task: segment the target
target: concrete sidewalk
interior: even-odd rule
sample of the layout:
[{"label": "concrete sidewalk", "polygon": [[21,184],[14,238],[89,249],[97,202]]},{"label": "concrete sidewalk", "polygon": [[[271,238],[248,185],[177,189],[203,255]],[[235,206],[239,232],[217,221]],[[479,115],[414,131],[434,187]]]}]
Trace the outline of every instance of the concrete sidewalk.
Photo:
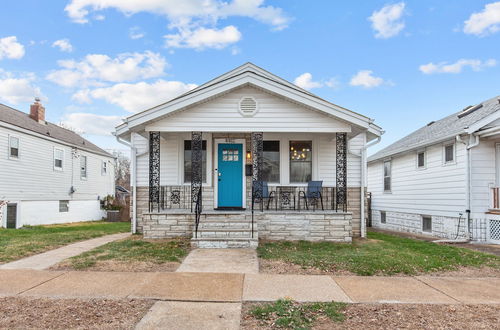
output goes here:
[{"label": "concrete sidewalk", "polygon": [[46,269],[66,259],[77,255],[113,241],[125,238],[131,235],[128,233],[120,233],[100,237],[71,244],[52,250],[25,258],[1,265],[0,266],[0,270],[5,269],[28,269],[41,270]]},{"label": "concrete sidewalk", "polygon": [[257,274],[201,273],[137,273],[115,272],[69,272],[22,270],[0,270],[0,296],[19,296],[63,298],[138,298],[177,301],[235,303],[247,301],[271,301],[281,298],[290,298],[301,302],[316,301],[336,301],[360,303],[380,303],[384,302],[397,303],[460,304],[500,304],[500,278],[458,278],[421,276],[417,277],[363,277],[359,276],[337,277],[318,275],[279,275]]}]

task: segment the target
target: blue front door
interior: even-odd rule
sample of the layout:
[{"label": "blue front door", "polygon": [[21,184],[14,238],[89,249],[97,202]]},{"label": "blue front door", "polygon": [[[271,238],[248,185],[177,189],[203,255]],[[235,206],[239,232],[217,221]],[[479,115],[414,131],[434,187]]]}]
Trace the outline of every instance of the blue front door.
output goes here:
[{"label": "blue front door", "polygon": [[218,207],[242,207],[243,183],[243,148],[242,144],[218,144]]}]

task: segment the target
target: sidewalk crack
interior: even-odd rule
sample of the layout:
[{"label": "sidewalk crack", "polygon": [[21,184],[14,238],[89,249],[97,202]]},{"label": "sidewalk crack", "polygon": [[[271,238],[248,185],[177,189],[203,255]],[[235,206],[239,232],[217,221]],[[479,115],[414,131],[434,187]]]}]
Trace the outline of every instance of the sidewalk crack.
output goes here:
[{"label": "sidewalk crack", "polygon": [[427,286],[439,292],[457,302],[461,304],[463,304],[465,303],[461,301],[448,294],[441,290],[435,287],[434,287],[426,282],[415,276],[412,276],[412,278],[413,278]]},{"label": "sidewalk crack", "polygon": [[46,283],[62,276],[68,273],[69,272],[63,272],[61,274],[51,278],[38,284],[34,286],[24,290],[16,294],[16,296],[18,296],[26,292],[42,285]]}]

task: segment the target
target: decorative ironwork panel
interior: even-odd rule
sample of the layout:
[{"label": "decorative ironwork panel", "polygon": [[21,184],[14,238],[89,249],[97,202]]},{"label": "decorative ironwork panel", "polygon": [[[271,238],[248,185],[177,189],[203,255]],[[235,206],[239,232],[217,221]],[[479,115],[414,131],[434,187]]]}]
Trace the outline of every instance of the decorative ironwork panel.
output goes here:
[{"label": "decorative ironwork panel", "polygon": [[156,203],[159,212],[160,204],[160,132],[150,132],[149,147],[149,208],[151,212],[154,207],[155,203]]},{"label": "decorative ironwork panel", "polygon": [[251,136],[252,148],[252,180],[253,200],[257,201],[262,202],[263,190],[262,176],[263,158],[263,132],[253,132]]},{"label": "decorative ironwork panel", "polygon": [[202,147],[203,143],[202,138],[202,132],[192,132],[191,149],[192,156],[191,159],[192,172],[191,173],[191,200],[195,205],[198,201],[198,197],[201,196],[202,182],[202,160],[203,154]]},{"label": "decorative ironwork panel", "polygon": [[345,211],[347,203],[347,133],[337,133],[336,136],[336,186],[337,190],[336,197],[336,201],[337,209],[339,205],[343,205]]}]

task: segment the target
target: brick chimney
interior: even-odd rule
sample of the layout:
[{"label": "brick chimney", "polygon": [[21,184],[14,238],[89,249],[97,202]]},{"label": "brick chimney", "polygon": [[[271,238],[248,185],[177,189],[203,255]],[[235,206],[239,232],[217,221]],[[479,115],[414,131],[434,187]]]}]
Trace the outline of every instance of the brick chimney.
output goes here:
[{"label": "brick chimney", "polygon": [[30,117],[37,122],[45,124],[45,109],[41,103],[40,102],[40,98],[36,97],[38,98],[35,98],[35,102],[30,107]]}]

